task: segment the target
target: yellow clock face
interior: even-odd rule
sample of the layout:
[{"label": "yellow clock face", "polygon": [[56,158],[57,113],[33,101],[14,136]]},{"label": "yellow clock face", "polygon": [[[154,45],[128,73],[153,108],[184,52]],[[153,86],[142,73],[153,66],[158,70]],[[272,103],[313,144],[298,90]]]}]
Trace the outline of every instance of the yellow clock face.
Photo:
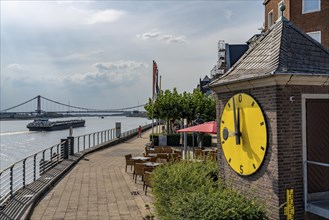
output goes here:
[{"label": "yellow clock face", "polygon": [[224,108],[220,123],[220,138],[223,151],[227,161],[234,171],[241,175],[250,175],[256,172],[261,165],[264,159],[267,147],[267,128],[265,119],[262,111],[259,105],[254,98],[247,94],[239,93],[229,99]]}]

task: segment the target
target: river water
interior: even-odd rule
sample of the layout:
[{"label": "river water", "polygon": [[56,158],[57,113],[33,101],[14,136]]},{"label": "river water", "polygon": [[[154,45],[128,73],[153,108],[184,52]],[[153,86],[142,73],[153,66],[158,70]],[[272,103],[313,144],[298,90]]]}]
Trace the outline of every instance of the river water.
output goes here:
[{"label": "river water", "polygon": [[[56,144],[60,143],[60,139],[66,138],[69,134],[68,129],[64,130],[45,132],[47,131],[29,131],[26,127],[26,125],[33,120],[19,120],[15,121],[12,120],[8,121],[0,121],[0,170],[5,169],[17,161],[18,161],[42,150],[50,147]],[[85,127],[75,128],[73,130],[73,136],[77,136],[115,128],[115,122],[121,122],[121,131],[124,132],[136,128],[140,125],[142,126],[151,123],[151,121],[145,118],[117,116],[112,116],[103,118],[97,117],[83,117],[86,120]],[[51,119],[51,121],[60,120],[67,120],[73,118],[62,118],[58,119]]]}]

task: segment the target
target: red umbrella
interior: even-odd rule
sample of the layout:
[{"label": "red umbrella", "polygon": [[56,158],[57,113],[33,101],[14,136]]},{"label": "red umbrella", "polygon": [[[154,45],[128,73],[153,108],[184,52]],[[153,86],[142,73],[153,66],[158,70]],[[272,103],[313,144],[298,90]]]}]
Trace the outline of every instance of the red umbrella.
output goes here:
[{"label": "red umbrella", "polygon": [[178,130],[176,131],[179,132],[199,132],[206,133],[217,134],[217,122],[215,121],[209,121],[211,122],[206,122],[202,124],[197,125],[190,127]]}]

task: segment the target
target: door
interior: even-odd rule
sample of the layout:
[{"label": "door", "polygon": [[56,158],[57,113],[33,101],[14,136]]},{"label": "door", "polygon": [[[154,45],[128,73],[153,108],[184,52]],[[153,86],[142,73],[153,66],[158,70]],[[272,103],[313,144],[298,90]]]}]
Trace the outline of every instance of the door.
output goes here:
[{"label": "door", "polygon": [[329,125],[329,99],[306,99],[306,123],[307,157],[307,188],[308,194],[320,195],[326,192],[329,192]]}]

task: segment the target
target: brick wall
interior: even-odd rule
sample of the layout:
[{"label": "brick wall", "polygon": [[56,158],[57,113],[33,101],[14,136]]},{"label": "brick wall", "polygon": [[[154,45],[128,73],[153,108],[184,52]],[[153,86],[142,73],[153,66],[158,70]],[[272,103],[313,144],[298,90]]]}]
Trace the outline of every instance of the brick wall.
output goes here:
[{"label": "brick wall", "polygon": [[[264,112],[268,130],[268,144],[267,151],[264,162],[260,168],[255,174],[246,177],[238,175],[231,169],[226,161],[221,149],[220,142],[218,140],[219,153],[219,166],[220,174],[235,188],[248,194],[255,195],[261,199],[266,206],[270,219],[287,219],[283,214],[283,207],[279,211],[279,206],[286,202],[286,189],[294,189],[295,219],[304,219],[305,215],[304,211],[303,166],[302,162],[303,158],[302,151],[302,126],[301,103],[301,94],[306,93],[312,94],[315,93],[329,93],[328,87],[314,86],[273,86],[269,87],[250,89],[233,92],[217,94],[217,116],[220,120],[222,110],[231,96],[239,92],[243,92],[251,95],[257,100]],[[291,103],[288,98],[295,95],[295,102]]]},{"label": "brick wall", "polygon": [[[278,4],[283,0],[270,0],[265,3],[265,13],[264,17],[265,21],[265,31],[269,30],[268,29],[268,13],[272,10],[273,10],[274,20],[274,22],[278,20]],[[284,11],[284,15],[289,21],[290,17],[290,1],[292,0],[285,0],[286,10]]]},{"label": "brick wall", "polygon": [[[287,19],[291,21],[298,27],[303,31],[307,33],[308,32],[321,31],[321,43],[329,50],[329,0],[321,0],[321,11],[317,12],[302,14],[302,0],[285,0],[286,7],[286,11],[285,9],[284,15]],[[268,29],[268,21],[267,17],[269,12],[273,9],[274,17],[275,22],[278,18],[278,3],[282,0],[270,0],[265,3],[265,31],[269,30]]]},{"label": "brick wall", "polygon": [[321,0],[321,11],[317,12],[302,14],[302,0],[293,0],[294,4],[294,7],[291,7],[291,15],[290,20],[297,26],[301,28],[304,32],[308,32],[321,31],[321,42],[325,47],[329,49],[329,1],[327,0]]},{"label": "brick wall", "polygon": [[[277,104],[276,91],[276,87],[266,87],[259,89],[251,89],[239,91],[233,93],[217,94],[218,99],[217,106],[218,118],[221,118],[221,112],[229,98],[237,92],[243,92],[252,95],[259,103],[265,113],[265,119],[269,130],[268,137],[268,146],[264,161],[262,165],[256,173],[250,176],[244,177],[237,174],[231,169],[225,159],[224,154],[220,155],[219,164],[219,168],[226,180],[236,188],[243,191],[244,193],[249,194],[255,191],[257,196],[262,200],[268,209],[269,214],[274,220],[279,218],[278,212],[273,211],[278,209],[279,205],[278,165],[278,154],[276,146],[277,141],[276,126],[277,117],[276,108]],[[218,151],[222,153],[220,142],[218,140],[220,150]]]}]

